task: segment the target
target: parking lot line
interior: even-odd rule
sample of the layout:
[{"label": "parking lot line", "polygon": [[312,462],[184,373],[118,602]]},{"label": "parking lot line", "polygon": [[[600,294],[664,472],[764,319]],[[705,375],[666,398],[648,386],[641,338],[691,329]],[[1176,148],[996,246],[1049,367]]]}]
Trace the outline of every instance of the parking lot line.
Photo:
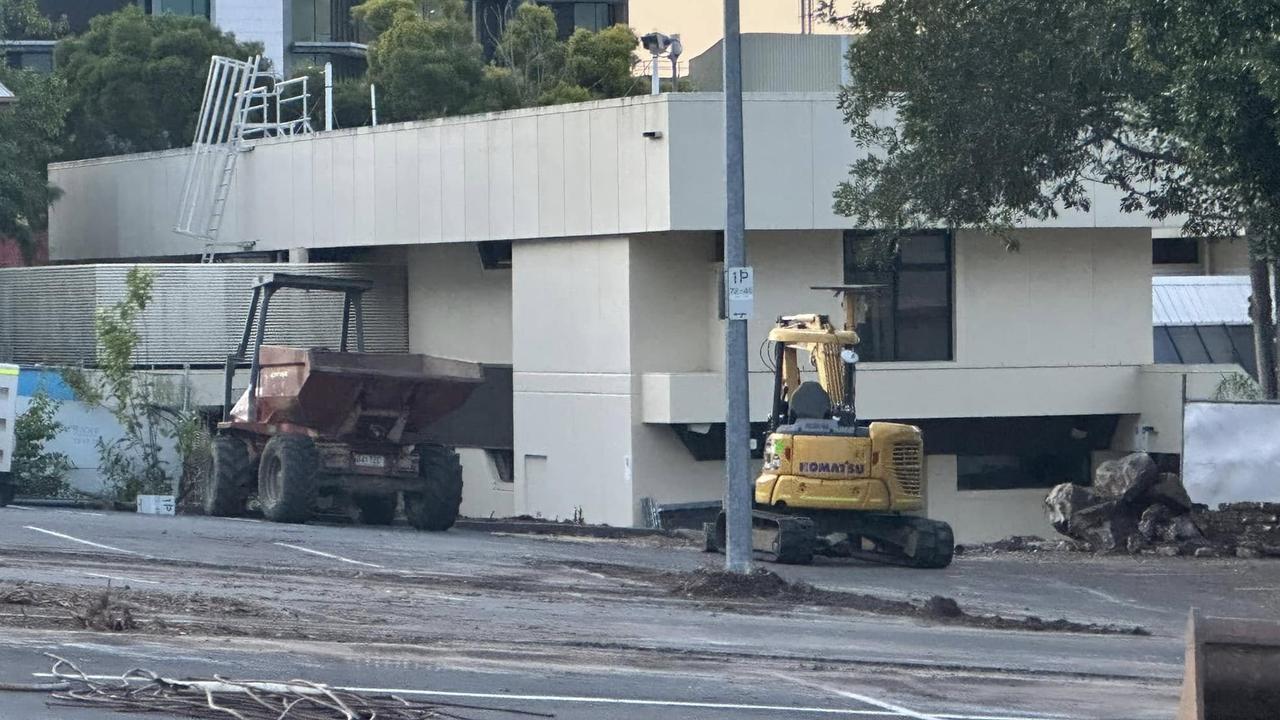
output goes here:
[{"label": "parking lot line", "polygon": [[[352,693],[433,697],[484,700],[496,700],[572,704],[592,704],[737,711],[751,711],[781,713],[797,713],[838,716],[896,718],[925,718],[941,720],[1044,720],[1040,718],[953,714],[923,715],[901,708],[905,713],[887,709],[838,708],[815,706],[738,703],[687,700],[671,700],[593,696],[517,694],[393,688],[322,685],[331,689]],[[297,687],[287,682],[274,682],[265,681],[254,683],[266,689],[284,689]],[[240,688],[215,682],[197,681],[193,683],[216,690]],[[95,681],[120,681],[119,675],[88,675],[87,679]],[[36,672],[31,675],[40,679],[54,677],[50,672]],[[313,691],[309,686],[299,690]]]},{"label": "parking lot line", "polygon": [[815,682],[783,673],[774,672],[769,674],[787,681],[815,689],[824,691],[876,707],[896,717],[910,718],[914,720],[1066,720],[1060,718],[987,715],[953,714],[947,713],[923,713],[865,695]]},{"label": "parking lot line", "polygon": [[102,549],[121,553],[137,555],[142,555],[142,553],[93,542],[54,531],[32,526],[23,526],[26,529],[38,532],[62,539]]},{"label": "parking lot line", "polygon": [[85,573],[85,576],[105,579],[147,584],[161,584],[161,582],[141,579],[95,573]]},{"label": "parking lot line", "polygon": [[281,542],[274,542],[275,545],[335,560],[346,563],[379,569],[383,569],[383,566],[375,564],[348,558],[333,554],[304,547]]}]

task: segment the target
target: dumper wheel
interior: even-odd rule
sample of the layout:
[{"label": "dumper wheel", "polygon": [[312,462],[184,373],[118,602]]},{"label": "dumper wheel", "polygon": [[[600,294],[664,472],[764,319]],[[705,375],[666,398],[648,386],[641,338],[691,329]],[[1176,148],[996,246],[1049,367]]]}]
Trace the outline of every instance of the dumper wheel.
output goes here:
[{"label": "dumper wheel", "polygon": [[16,489],[12,481],[11,475],[7,473],[0,473],[0,507],[6,506],[12,502],[14,498]]},{"label": "dumper wheel", "polygon": [[443,531],[452,527],[457,518],[462,497],[462,467],[457,453],[450,448],[436,445],[422,445],[418,447],[419,457],[420,490],[403,494],[406,516],[412,526],[420,530]]},{"label": "dumper wheel", "polygon": [[247,444],[238,438],[227,436],[218,436],[213,438],[211,445],[211,468],[204,484],[203,505],[205,513],[210,516],[229,517],[240,515],[243,511],[253,477],[252,462]]},{"label": "dumper wheel", "polygon": [[271,521],[289,523],[304,523],[311,517],[317,493],[316,477],[319,466],[319,455],[314,443],[310,438],[299,435],[278,435],[270,439],[264,449],[259,463],[258,482],[258,495],[264,516]]},{"label": "dumper wheel", "polygon": [[393,494],[372,495],[368,494],[356,494],[353,499],[360,512],[361,523],[368,525],[391,525],[395,517],[397,501],[397,496]]}]

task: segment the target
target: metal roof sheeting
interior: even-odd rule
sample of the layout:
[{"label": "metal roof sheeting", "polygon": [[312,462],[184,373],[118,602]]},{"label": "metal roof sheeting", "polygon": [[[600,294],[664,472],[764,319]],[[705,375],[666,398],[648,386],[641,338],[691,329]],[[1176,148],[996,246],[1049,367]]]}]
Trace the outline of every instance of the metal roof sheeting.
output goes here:
[{"label": "metal roof sheeting", "polygon": [[1240,276],[1185,276],[1181,277],[1157,276],[1152,281],[1153,326],[1167,326],[1250,325],[1248,309],[1250,290],[1249,277]]}]

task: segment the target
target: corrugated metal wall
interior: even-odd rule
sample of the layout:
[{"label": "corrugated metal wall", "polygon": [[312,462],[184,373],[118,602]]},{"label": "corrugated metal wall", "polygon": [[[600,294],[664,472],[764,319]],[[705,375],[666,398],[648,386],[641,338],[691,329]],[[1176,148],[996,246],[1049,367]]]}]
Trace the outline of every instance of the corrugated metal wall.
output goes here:
[{"label": "corrugated metal wall", "polygon": [[[365,297],[366,346],[371,352],[408,352],[406,269],[402,266],[357,264],[157,264],[143,265],[154,273],[153,298],[138,326],[143,337],[134,359],[141,366],[221,365],[240,340],[255,278],[267,272],[289,272],[372,280],[376,285]],[[93,313],[122,299],[130,265],[85,265],[0,269],[0,362],[94,365],[97,360]],[[266,342],[288,345],[338,347],[340,338],[342,299],[338,294],[283,290],[272,299]]]},{"label": "corrugated metal wall", "polygon": [[[847,82],[843,57],[848,50],[849,35],[807,35],[772,33],[749,33],[742,36],[743,92],[834,92]],[[690,61],[690,79],[697,91],[723,91],[722,40]]]}]

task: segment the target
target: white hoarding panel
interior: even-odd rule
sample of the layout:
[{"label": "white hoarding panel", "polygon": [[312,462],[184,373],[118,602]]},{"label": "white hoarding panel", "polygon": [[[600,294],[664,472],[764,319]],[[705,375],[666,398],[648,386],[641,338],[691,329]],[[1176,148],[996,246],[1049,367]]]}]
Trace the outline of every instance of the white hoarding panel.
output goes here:
[{"label": "white hoarding panel", "polygon": [[1280,404],[1253,403],[1193,402],[1185,406],[1184,429],[1183,481],[1192,501],[1214,507],[1225,502],[1259,501],[1280,502]]}]

